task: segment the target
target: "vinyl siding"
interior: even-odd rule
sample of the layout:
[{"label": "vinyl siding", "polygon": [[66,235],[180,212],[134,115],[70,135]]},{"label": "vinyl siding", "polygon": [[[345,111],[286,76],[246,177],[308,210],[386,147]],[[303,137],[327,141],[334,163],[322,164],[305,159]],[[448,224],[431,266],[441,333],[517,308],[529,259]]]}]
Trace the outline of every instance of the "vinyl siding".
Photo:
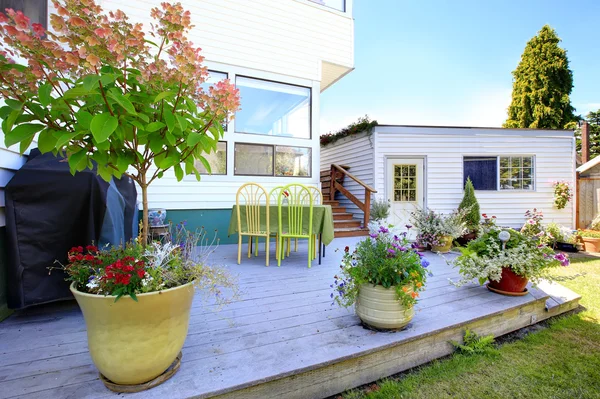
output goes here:
[{"label": "vinyl siding", "polygon": [[[350,166],[349,172],[368,185],[373,186],[375,181],[373,171],[374,162],[373,157],[374,153],[372,141],[375,138],[364,133],[356,137],[342,139],[327,146],[321,148],[321,170],[329,170],[332,163]],[[344,196],[337,192],[336,199],[340,200],[340,204],[346,207],[348,212],[352,213],[360,220],[363,216],[363,212],[353,203]],[[363,187],[351,179],[344,179],[344,187],[347,189],[360,200],[364,199],[365,191]]]},{"label": "vinyl siding", "polygon": [[[207,61],[212,61],[313,80],[321,80],[322,61],[350,68],[354,66],[354,25],[351,12],[351,0],[348,14],[339,12],[305,0],[181,0],[183,7],[192,13],[192,22],[197,28],[192,31],[189,39],[203,49],[202,53]],[[102,0],[98,3],[106,10],[122,9],[130,18],[132,22],[146,22],[145,28],[149,28],[148,23],[150,9],[159,5],[161,0],[133,0],[126,2],[115,0]]]},{"label": "vinyl siding", "polygon": [[475,191],[481,208],[481,212],[497,216],[499,224],[514,227],[520,227],[525,219],[523,215],[526,210],[536,208],[544,212],[546,222],[555,222],[568,227],[574,227],[574,207],[572,202],[563,211],[553,207],[554,196],[552,182],[558,180],[568,181],[574,185],[575,160],[574,155],[574,141],[572,133],[559,131],[522,131],[518,130],[437,128],[389,126],[375,128],[375,181],[374,186],[381,194],[387,193],[385,185],[386,167],[386,157],[403,156],[425,156],[426,170],[426,205],[430,208],[443,213],[450,212],[457,207],[463,196],[462,184],[463,178],[463,156],[476,155],[535,155],[535,191]]}]

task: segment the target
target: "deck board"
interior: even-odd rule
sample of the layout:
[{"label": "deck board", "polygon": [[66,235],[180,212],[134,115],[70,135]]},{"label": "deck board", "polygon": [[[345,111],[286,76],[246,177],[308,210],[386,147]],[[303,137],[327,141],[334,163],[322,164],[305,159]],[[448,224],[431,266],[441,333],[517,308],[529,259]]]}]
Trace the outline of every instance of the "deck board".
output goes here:
[{"label": "deck board", "polygon": [[[477,325],[483,332],[487,329],[496,334],[509,332],[546,315],[538,313],[545,305],[554,309],[552,315],[574,307],[579,297],[562,286],[554,284],[531,289],[531,295],[520,297],[502,297],[474,284],[456,288],[447,281],[459,279],[457,271],[448,266],[444,258],[429,253],[432,274],[415,310],[415,317],[406,330],[394,333],[377,333],[364,329],[352,311],[332,305],[330,285],[338,269],[342,253],[333,249],[355,244],[360,238],[335,239],[321,265],[315,261],[309,270],[306,266],[306,245],[301,241],[299,251],[283,261],[281,266],[264,267],[264,256],[248,258],[244,256],[241,265],[236,264],[237,246],[220,246],[210,259],[211,263],[223,265],[239,278],[241,297],[217,314],[213,304],[203,303],[199,294],[194,298],[188,335],[183,351],[182,368],[172,379],[153,390],[127,396],[133,398],[163,398],[210,397],[222,394],[232,399],[239,397],[273,398],[298,397],[299,389],[309,397],[326,397],[322,386],[330,379],[339,379],[327,386],[334,394],[363,379],[376,379],[435,358],[438,354],[449,350],[446,337],[454,337],[464,325]],[[22,397],[27,398],[107,398],[116,396],[102,386],[87,350],[85,327],[81,313],[73,303],[62,303],[16,313],[0,326],[0,398]],[[402,365],[392,354],[399,352],[407,355]],[[355,362],[361,362],[361,373],[357,378]],[[419,345],[428,345],[439,352],[431,351]],[[297,383],[286,383],[292,376]]]}]

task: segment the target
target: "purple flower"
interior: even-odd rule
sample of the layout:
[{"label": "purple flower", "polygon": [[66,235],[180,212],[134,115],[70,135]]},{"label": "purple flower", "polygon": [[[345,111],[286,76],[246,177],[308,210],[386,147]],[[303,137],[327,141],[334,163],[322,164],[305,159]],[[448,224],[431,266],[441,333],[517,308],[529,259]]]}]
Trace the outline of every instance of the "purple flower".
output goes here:
[{"label": "purple flower", "polygon": [[400,238],[396,235],[394,235],[393,239],[394,237],[394,241],[398,241],[399,239]]},{"label": "purple flower", "polygon": [[396,255],[396,251],[392,248],[390,248],[387,250],[390,254],[395,255]]},{"label": "purple flower", "polygon": [[370,237],[375,239],[376,238],[378,237],[378,234],[373,233],[369,235],[371,236]]},{"label": "purple flower", "polygon": [[409,231],[413,226],[408,224],[406,225],[405,226]]},{"label": "purple flower", "polygon": [[383,226],[380,226],[379,231],[381,233],[388,233],[389,231],[389,229]]},{"label": "purple flower", "polygon": [[422,258],[425,256],[424,253],[417,251],[416,253]]},{"label": "purple flower", "polygon": [[430,264],[430,262],[424,257],[422,257],[421,260],[421,265],[425,268],[427,268]]}]

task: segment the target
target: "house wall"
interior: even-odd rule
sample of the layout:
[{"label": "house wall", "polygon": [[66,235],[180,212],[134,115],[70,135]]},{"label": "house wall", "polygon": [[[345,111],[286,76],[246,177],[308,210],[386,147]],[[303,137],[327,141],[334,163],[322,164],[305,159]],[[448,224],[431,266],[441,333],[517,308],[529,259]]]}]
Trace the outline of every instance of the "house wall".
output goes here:
[{"label": "house wall", "polygon": [[455,209],[459,204],[463,195],[463,156],[480,155],[535,155],[535,191],[513,191],[509,190],[489,191],[475,191],[481,208],[481,212],[497,216],[499,224],[514,227],[520,227],[525,220],[523,215],[526,210],[536,208],[544,212],[546,222],[555,222],[570,228],[574,228],[574,207],[572,203],[563,210],[559,210],[554,207],[553,181],[562,180],[574,183],[575,155],[573,132],[540,130],[422,127],[397,126],[377,126],[375,130],[375,174],[374,187],[383,198],[387,198],[386,175],[386,159],[395,156],[424,156],[426,165],[425,190],[426,205],[437,211],[447,213]]},{"label": "house wall", "polygon": [[[349,172],[365,183],[372,186],[374,185],[374,156],[373,143],[374,137],[368,133],[363,133],[357,136],[344,138],[321,148],[321,153],[320,170],[329,170],[332,163],[349,166]],[[336,199],[340,200],[340,204],[346,207],[348,212],[353,213],[355,218],[359,219],[363,219],[363,212],[353,203],[340,193],[336,193]],[[361,200],[364,200],[365,191],[363,187],[351,179],[344,179],[344,187]]]}]

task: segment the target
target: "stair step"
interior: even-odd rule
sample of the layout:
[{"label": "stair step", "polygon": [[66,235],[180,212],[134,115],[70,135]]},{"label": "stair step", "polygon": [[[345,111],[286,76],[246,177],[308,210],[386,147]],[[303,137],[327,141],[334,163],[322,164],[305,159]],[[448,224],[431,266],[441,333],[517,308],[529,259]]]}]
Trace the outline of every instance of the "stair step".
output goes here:
[{"label": "stair step", "polygon": [[339,206],[339,201],[337,200],[324,200],[324,205]]},{"label": "stair step", "polygon": [[334,237],[338,238],[341,237],[353,237],[368,236],[368,230],[366,229],[348,228],[339,229],[337,227],[334,231]]},{"label": "stair step", "polygon": [[351,220],[334,220],[334,228],[343,228],[360,227],[362,223],[363,222],[354,219],[349,219]]},{"label": "stair step", "polygon": [[331,171],[329,170],[321,170],[320,172],[320,176],[322,177],[326,176],[330,176],[331,175]]},{"label": "stair step", "polygon": [[332,209],[333,213],[345,213],[346,211],[346,207],[342,206],[332,206]]},{"label": "stair step", "polygon": [[352,220],[353,218],[353,214],[349,213],[334,213],[333,216],[334,221],[343,220]]}]

